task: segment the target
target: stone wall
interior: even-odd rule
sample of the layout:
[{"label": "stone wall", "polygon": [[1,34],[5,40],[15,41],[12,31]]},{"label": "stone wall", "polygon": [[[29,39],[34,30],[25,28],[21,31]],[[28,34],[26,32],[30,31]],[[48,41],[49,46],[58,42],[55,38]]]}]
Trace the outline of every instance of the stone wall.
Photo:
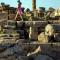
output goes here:
[{"label": "stone wall", "polygon": [[4,19],[7,20],[8,18],[8,14],[4,12],[5,13],[0,13],[0,20]]}]

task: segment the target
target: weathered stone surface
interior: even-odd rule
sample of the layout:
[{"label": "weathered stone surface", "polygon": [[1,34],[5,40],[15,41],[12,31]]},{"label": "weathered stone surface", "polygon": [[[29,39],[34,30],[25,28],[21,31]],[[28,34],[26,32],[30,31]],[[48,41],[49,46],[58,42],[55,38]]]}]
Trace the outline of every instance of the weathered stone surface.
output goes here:
[{"label": "weathered stone surface", "polygon": [[[30,51],[34,51],[36,47],[38,47],[38,45],[37,46],[35,46],[35,44],[34,45],[32,44],[32,45],[29,45],[29,44],[21,44],[19,41],[18,44],[14,44],[14,45],[6,45],[4,47],[2,46],[2,47],[0,47],[0,48],[2,48],[3,51],[0,51],[0,58],[1,60],[11,60],[12,59],[12,60],[27,60],[28,57],[25,56],[27,55],[27,50],[29,50],[30,49]],[[60,47],[59,44],[57,45],[57,44],[51,45],[51,44],[40,44],[40,47],[41,47],[41,55],[40,55],[40,53],[38,54],[38,56],[35,57],[35,60],[37,59],[39,60],[39,59],[42,59],[43,60],[43,56],[45,60],[47,58],[47,59],[52,59],[52,58],[49,58],[52,57],[57,60],[57,59],[60,59]],[[46,57],[45,55],[47,55]],[[40,56],[41,58],[39,58]],[[42,54],[42,53],[44,53]],[[43,55],[43,54],[45,54]],[[51,56],[49,57],[49,56]],[[59,47],[58,46],[59,46]],[[3,47],[3,48],[2,47]],[[3,49],[4,48],[4,49]],[[41,56],[42,55],[42,56]]]},{"label": "weathered stone surface", "polygon": [[8,16],[9,15],[5,12],[1,13],[0,14],[0,19],[8,19],[7,15]]},{"label": "weathered stone surface", "polygon": [[24,52],[21,46],[16,45],[14,46],[9,48],[4,51],[0,54],[0,57],[9,56],[16,54],[19,55],[23,55],[23,51]]},{"label": "weathered stone surface", "polygon": [[55,34],[55,38],[56,42],[60,42],[60,33],[56,33],[58,34]]},{"label": "weathered stone surface", "polygon": [[50,57],[45,55],[40,55],[36,57],[35,60],[54,60]]},{"label": "weathered stone surface", "polygon": [[[18,42],[18,44],[16,44],[8,46],[6,45],[4,48],[6,49],[1,49],[0,55],[0,59],[3,60],[26,60],[25,57],[22,56],[25,56],[24,45],[23,45]],[[4,46],[0,47],[2,48]],[[1,50],[4,50],[2,51],[1,51]]]},{"label": "weathered stone surface", "polygon": [[4,58],[0,58],[0,60],[28,60],[26,58],[21,56],[17,56],[13,55],[14,56],[9,56]]}]

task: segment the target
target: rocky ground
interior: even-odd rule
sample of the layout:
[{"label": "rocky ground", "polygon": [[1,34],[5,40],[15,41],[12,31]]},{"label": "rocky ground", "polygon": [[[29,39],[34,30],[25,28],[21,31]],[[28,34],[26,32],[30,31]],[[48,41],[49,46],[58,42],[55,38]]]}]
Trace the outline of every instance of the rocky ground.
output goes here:
[{"label": "rocky ground", "polygon": [[[27,57],[27,53],[30,52],[34,51],[39,45],[41,48],[41,53],[36,54],[38,55],[33,55],[34,59],[35,60],[51,60],[55,59],[53,60],[60,60],[60,48],[59,43],[57,44],[32,44],[26,43],[28,44],[24,43],[21,43],[19,42],[15,44],[1,44],[0,47],[0,60],[12,60],[10,59],[15,60],[33,60],[31,59],[27,59],[30,57]],[[44,58],[43,59],[43,57],[44,57]],[[53,59],[52,59],[52,58],[53,58]]]}]

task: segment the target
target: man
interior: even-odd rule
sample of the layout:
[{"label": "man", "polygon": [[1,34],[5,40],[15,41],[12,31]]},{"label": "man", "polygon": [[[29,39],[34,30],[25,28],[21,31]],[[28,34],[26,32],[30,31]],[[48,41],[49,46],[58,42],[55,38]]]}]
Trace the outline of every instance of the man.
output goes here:
[{"label": "man", "polygon": [[45,28],[45,35],[48,36],[48,42],[55,42],[54,36],[55,38],[54,29],[54,28],[52,24],[50,24],[49,20],[48,23]]},{"label": "man", "polygon": [[21,4],[20,0],[17,1],[18,3],[17,13],[15,19],[16,21],[18,14],[23,21],[22,14],[23,16],[23,14],[21,6],[22,2]]},{"label": "man", "polygon": [[45,28],[45,32],[40,33],[38,36],[38,41],[41,43],[46,43],[51,42],[55,42],[54,37],[55,37],[54,32],[54,27],[50,24],[49,20],[48,23]]}]

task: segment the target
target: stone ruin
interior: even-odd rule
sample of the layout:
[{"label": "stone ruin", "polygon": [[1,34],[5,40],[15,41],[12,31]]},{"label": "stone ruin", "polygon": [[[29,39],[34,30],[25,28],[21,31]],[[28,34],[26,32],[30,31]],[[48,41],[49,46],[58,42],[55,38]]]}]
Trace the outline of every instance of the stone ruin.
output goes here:
[{"label": "stone ruin", "polygon": [[[0,34],[0,60],[9,60],[13,59],[14,60],[26,60],[33,59],[29,57],[33,57],[34,60],[41,60],[39,59],[45,60],[41,57],[43,57],[47,60],[60,60],[60,47],[59,42],[57,43],[58,42],[54,43],[55,42],[50,43],[46,42],[48,43],[42,43],[38,42],[38,34],[41,34],[39,33],[44,32],[44,29],[47,23],[46,21],[24,21],[26,22],[22,21],[16,21],[18,22],[9,20],[8,21],[6,19],[4,26],[1,21],[0,24],[1,22],[0,26],[3,28],[1,28],[0,33],[2,29],[3,32]],[[32,34],[32,36],[31,34],[30,39],[28,38],[29,39],[25,39],[24,34],[24,29],[27,30],[28,33],[30,28],[32,31],[31,30]],[[33,54],[32,56],[28,56],[26,55],[30,52],[34,52],[33,51],[38,48],[39,45],[41,47],[41,51],[36,54]],[[55,30],[55,33],[57,36],[59,32],[60,34],[60,28],[59,30],[60,25],[58,24],[51,24],[53,25]],[[23,24],[23,28],[21,27]],[[59,39],[60,39],[60,38],[56,37]]]}]

